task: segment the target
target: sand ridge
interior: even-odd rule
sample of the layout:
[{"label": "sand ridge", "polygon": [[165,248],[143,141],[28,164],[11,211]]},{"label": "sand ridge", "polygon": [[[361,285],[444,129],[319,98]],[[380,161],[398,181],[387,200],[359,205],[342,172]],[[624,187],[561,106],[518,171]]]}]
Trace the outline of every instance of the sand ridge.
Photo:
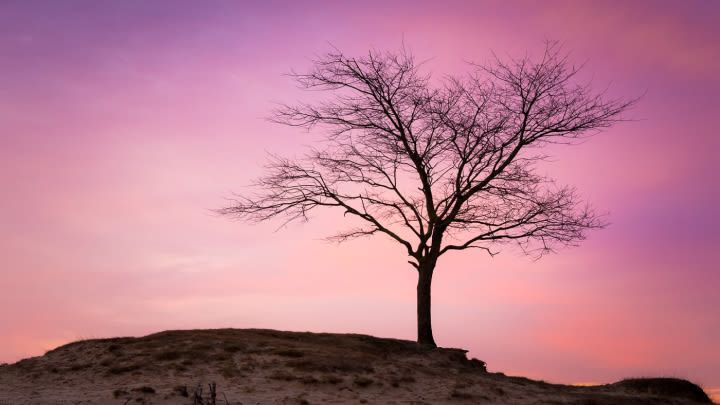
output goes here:
[{"label": "sand ridge", "polygon": [[585,387],[552,384],[486,371],[483,361],[467,358],[465,350],[444,348],[430,349],[408,341],[378,338],[364,335],[294,332],[254,329],[217,329],[208,330],[166,331],[139,338],[128,337],[77,341],[50,351],[43,356],[22,360],[14,364],[0,366],[0,404],[194,404],[201,398],[208,404],[214,383],[216,404],[375,404],[693,404],[710,402],[701,388],[684,380],[670,379],[629,380],[609,385]]}]

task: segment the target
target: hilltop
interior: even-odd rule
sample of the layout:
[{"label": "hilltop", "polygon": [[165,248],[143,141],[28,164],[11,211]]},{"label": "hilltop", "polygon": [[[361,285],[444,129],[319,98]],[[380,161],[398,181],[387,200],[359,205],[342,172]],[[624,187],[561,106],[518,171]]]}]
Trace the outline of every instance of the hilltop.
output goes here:
[{"label": "hilltop", "polygon": [[465,350],[444,348],[432,349],[421,347],[413,342],[352,334],[307,333],[252,329],[219,329],[215,330],[166,331],[147,336],[84,340],[61,346],[43,355],[0,367],[0,404],[179,404],[210,403],[211,385],[216,384],[216,404],[398,403],[411,404],[464,403],[471,404],[688,404],[711,403],[702,389],[688,381],[668,378],[624,380],[613,384],[585,387],[553,384],[486,371],[484,361],[467,358]]}]

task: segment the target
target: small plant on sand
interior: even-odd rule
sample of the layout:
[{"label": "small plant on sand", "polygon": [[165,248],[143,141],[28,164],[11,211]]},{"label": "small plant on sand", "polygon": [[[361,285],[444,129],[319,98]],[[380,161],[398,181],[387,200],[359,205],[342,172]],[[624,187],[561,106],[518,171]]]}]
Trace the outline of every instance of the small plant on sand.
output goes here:
[{"label": "small plant on sand", "polygon": [[[215,382],[213,382],[208,384],[208,390],[207,394],[204,394],[202,384],[198,384],[192,396],[193,401],[193,405],[217,405],[218,401],[217,386]],[[224,394],[222,394],[223,398],[223,404],[229,405],[229,402]]]}]

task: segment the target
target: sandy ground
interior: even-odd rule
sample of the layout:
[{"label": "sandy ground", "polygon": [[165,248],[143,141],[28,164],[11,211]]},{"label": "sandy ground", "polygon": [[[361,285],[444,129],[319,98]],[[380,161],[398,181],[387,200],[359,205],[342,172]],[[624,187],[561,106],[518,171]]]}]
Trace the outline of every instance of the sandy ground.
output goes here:
[{"label": "sandy ground", "polygon": [[216,404],[359,404],[446,404],[698,404],[692,398],[708,403],[701,390],[687,381],[666,379],[629,381],[597,387],[578,387],[552,384],[485,371],[484,362],[467,359],[463,349],[425,349],[412,342],[359,335],[322,334],[253,330],[222,329],[214,330],[170,331],[139,338],[117,338],[79,341],[55,349],[42,356],[0,366],[0,404],[193,404],[195,396],[210,404],[210,384],[216,383]]}]

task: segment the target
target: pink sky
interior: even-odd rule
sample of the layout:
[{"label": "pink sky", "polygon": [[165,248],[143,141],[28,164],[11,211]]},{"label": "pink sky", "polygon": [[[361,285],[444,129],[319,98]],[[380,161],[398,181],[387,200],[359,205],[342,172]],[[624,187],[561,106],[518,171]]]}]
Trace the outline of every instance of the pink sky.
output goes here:
[{"label": "pink sky", "polygon": [[637,121],[621,124],[580,146],[558,149],[548,170],[562,182],[573,184],[595,205],[610,212],[611,227],[593,234],[580,246],[535,262],[510,250],[492,259],[477,251],[448,256],[436,273],[433,295],[435,336],[441,346],[465,347],[494,370],[564,383],[607,382],[629,376],[664,375],[689,378],[707,388],[720,387],[720,252],[717,176],[720,142],[715,121],[720,102],[719,2],[667,2],[448,2],[306,3],[174,2],[12,1],[0,3],[0,362],[10,362],[80,338],[138,335],[171,328],[244,327],[359,333],[414,339],[415,274],[400,249],[382,237],[335,246],[319,240],[331,233],[338,217],[331,212],[275,233],[276,223],[252,226],[213,216],[210,212],[259,174],[267,151],[290,155],[300,153],[313,136],[263,120],[276,101],[295,101],[303,96],[283,73],[309,67],[311,58],[334,45],[353,55],[374,48],[396,48],[404,41],[436,74],[463,72],[465,60],[484,62],[491,53],[516,55],[541,48],[545,39],[561,40],[577,62],[589,61],[584,75],[616,97],[645,96],[631,114]]}]

